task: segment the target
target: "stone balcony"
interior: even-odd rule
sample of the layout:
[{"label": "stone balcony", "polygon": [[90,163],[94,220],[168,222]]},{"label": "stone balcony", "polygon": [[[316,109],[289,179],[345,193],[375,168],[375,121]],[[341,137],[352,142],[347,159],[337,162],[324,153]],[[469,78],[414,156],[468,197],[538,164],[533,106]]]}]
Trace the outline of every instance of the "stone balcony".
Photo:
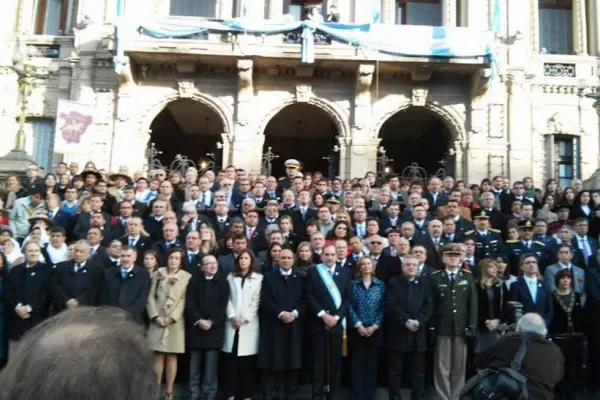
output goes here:
[{"label": "stone balcony", "polygon": [[579,86],[583,88],[588,87],[595,87],[599,85],[598,75],[598,59],[592,56],[572,55],[538,54],[534,54],[531,59],[530,68],[528,72],[535,76],[535,82],[539,84],[555,84]]}]

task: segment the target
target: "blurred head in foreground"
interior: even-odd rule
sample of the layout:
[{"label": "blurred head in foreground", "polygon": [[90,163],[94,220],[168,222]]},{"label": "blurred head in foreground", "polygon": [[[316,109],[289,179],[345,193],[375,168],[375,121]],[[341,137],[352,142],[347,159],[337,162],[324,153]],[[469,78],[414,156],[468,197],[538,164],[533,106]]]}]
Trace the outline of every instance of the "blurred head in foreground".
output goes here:
[{"label": "blurred head in foreground", "polygon": [[0,376],[0,400],[27,400],[31,399],[60,400],[148,400],[156,398],[158,392],[153,364],[153,356],[143,335],[143,327],[129,320],[124,312],[114,308],[101,308],[82,307],[63,312],[32,329],[19,343],[18,347]]}]

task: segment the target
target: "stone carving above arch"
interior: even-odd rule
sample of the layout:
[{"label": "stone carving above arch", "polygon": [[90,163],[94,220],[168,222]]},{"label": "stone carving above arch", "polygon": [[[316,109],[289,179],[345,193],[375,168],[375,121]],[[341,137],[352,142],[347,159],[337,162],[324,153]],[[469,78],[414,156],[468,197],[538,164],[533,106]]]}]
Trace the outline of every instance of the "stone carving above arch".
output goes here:
[{"label": "stone carving above arch", "polygon": [[348,114],[340,107],[336,104],[318,97],[312,95],[305,101],[301,101],[296,98],[296,96],[283,101],[276,107],[268,111],[260,121],[257,131],[258,134],[263,134],[269,121],[278,113],[286,107],[294,104],[301,103],[310,104],[324,111],[334,122],[338,131],[339,138],[350,137],[351,130],[348,122],[349,118]]},{"label": "stone carving above arch", "polygon": [[560,113],[554,113],[546,122],[546,134],[561,134],[566,135],[581,136],[584,134],[584,130],[582,128],[579,124],[575,123]]},{"label": "stone carving above arch", "polygon": [[[453,140],[464,144],[468,140],[464,124],[464,118],[457,113],[451,106],[442,106],[436,103],[426,101],[423,107],[429,110],[442,119],[448,128],[452,136]],[[399,112],[415,107],[412,102],[409,102],[402,105],[391,107],[378,115],[375,115],[370,137],[374,138],[379,137],[379,133],[384,123],[391,117]]]},{"label": "stone carving above arch", "polygon": [[223,126],[223,133],[228,135],[233,132],[233,119],[232,121],[233,112],[220,99],[201,93],[196,90],[191,92],[188,91],[183,97],[180,90],[175,91],[173,90],[158,101],[148,106],[141,115],[138,120],[138,127],[137,131],[138,135],[145,137],[149,140],[151,124],[161,111],[171,103],[180,99],[189,99],[205,105],[215,112],[219,117]]}]

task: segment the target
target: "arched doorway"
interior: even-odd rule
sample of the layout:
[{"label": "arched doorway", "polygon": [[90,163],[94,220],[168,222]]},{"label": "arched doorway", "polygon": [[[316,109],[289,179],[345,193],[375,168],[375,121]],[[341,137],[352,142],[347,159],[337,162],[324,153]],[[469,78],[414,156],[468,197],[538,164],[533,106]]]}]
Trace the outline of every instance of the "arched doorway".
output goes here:
[{"label": "arched doorway", "polygon": [[273,153],[279,157],[273,162],[271,174],[275,176],[285,176],[284,161],[289,158],[295,158],[301,163],[303,171],[315,172],[319,171],[326,175],[337,175],[339,171],[339,152],[333,151],[337,146],[338,142],[337,138],[338,130],[334,121],[325,111],[314,105],[306,103],[295,103],[284,108],[275,115],[265,127],[265,141],[263,153],[267,152],[270,147]]},{"label": "arched doorway", "polygon": [[[217,159],[221,156],[218,153],[217,144],[222,140],[221,135],[224,131],[223,123],[219,115],[208,106],[200,102],[189,99],[178,99],[168,104],[155,118],[150,126],[151,134],[149,146],[154,143],[156,149],[160,152],[156,157],[162,165],[169,166],[178,154],[186,156],[200,167],[205,168],[213,161],[207,154],[214,154]],[[216,164],[220,166],[218,160]]]},{"label": "arched doorway", "polygon": [[[444,120],[433,111],[426,108],[413,106],[400,111],[390,117],[382,126],[379,133],[381,140],[380,146],[386,151],[385,155],[393,160],[388,164],[385,172],[392,172],[402,175],[408,179],[419,177],[424,178],[424,176],[414,176],[417,172],[421,175],[425,174],[429,177],[442,172],[441,168],[446,175],[453,175],[454,165],[454,157],[451,149],[452,141],[452,134]],[[413,164],[416,168],[410,168]]]}]

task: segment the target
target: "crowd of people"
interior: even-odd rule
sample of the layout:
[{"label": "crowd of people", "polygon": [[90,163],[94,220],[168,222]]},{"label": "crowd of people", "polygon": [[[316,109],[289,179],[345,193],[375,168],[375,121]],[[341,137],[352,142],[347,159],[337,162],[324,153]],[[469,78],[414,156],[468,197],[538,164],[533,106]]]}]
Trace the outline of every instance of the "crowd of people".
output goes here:
[{"label": "crowd of people", "polygon": [[83,306],[112,306],[124,309],[130,318],[146,328],[146,343],[153,352],[157,383],[164,382],[164,398],[171,399],[182,353],[189,364],[189,399],[247,399],[259,392],[264,399],[292,399],[300,384],[311,383],[313,399],[340,398],[342,382],[348,381],[354,399],[374,399],[377,385],[386,385],[390,399],[400,398],[402,388],[410,387],[412,400],[420,399],[431,383],[440,399],[457,400],[466,379],[476,371],[478,355],[485,358],[500,338],[515,327],[513,308],[539,315],[552,343],[560,348],[565,362],[536,364],[539,374],[527,382],[534,399],[571,398],[577,390],[600,390],[600,322],[592,316],[600,310],[600,195],[584,189],[579,179],[562,189],[552,178],[539,190],[530,177],[511,183],[500,175],[473,185],[449,177],[408,181],[392,173],[382,178],[368,171],[362,179],[327,178],[320,173],[301,173],[298,160],[286,160],[286,176],[280,179],[229,166],[220,171],[153,171],[130,173],[124,166],[112,175],[88,162],[81,171],[77,163],[59,163],[53,172],[44,175],[36,165],[28,167],[25,178],[9,175],[0,194],[2,212],[0,234],[0,360],[18,351],[23,335],[52,315]]}]

